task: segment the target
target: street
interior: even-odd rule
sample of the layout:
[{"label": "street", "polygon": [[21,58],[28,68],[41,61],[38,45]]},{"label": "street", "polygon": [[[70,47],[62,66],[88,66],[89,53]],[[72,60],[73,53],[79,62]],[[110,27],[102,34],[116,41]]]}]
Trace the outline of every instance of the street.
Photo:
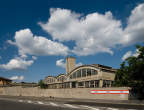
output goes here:
[{"label": "street", "polygon": [[87,103],[81,102],[82,103],[78,102],[66,102],[49,101],[30,100],[28,99],[29,100],[23,99],[8,99],[0,98],[0,110],[143,110],[143,106],[133,105],[130,106],[126,105],[122,105],[124,106],[117,104],[112,105],[114,104],[109,105],[111,104],[106,104],[90,103],[91,102]]}]

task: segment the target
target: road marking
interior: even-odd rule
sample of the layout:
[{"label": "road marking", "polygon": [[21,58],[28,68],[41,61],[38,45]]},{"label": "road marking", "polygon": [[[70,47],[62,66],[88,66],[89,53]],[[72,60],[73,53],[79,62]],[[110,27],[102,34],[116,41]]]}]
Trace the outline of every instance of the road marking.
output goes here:
[{"label": "road marking", "polygon": [[93,110],[101,110],[98,108],[96,108],[84,105],[81,105],[82,107],[87,108]]},{"label": "road marking", "polygon": [[79,108],[79,107],[68,104],[63,104],[66,106],[72,108]]},{"label": "road marking", "polygon": [[58,105],[52,102],[49,103],[53,106],[58,106]]},{"label": "road marking", "polygon": [[23,100],[19,100],[19,102],[23,102]]},{"label": "road marking", "polygon": [[114,108],[107,108],[107,110],[118,110],[120,109]]},{"label": "road marking", "polygon": [[39,101],[36,103],[41,104],[45,104],[43,102]]},{"label": "road marking", "polygon": [[126,109],[129,110],[137,110],[135,109]]},{"label": "road marking", "polygon": [[29,100],[26,102],[31,103],[33,102]]}]

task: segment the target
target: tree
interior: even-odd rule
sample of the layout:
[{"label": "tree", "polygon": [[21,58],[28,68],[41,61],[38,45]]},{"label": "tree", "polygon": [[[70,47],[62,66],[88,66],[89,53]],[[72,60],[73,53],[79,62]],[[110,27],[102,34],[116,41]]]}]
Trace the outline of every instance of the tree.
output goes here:
[{"label": "tree", "polygon": [[122,63],[120,69],[116,72],[115,81],[114,85],[117,86],[127,86],[131,87],[131,92],[136,95],[138,99],[144,99],[144,79],[143,81],[144,77],[144,47],[139,45],[136,46],[137,50],[137,53],[136,54],[138,55],[132,56],[128,58],[123,62]]},{"label": "tree", "polygon": [[41,89],[46,89],[47,87],[46,83],[45,85],[43,81],[44,80],[40,80],[38,84],[39,85]]}]

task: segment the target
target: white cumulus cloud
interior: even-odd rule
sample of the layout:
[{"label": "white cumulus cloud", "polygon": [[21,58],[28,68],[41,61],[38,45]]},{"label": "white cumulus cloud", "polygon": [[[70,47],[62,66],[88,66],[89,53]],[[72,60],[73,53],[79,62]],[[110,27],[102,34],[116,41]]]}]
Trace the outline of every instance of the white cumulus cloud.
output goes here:
[{"label": "white cumulus cloud", "polygon": [[76,64],[76,68],[78,66],[84,65],[80,62]]},{"label": "white cumulus cloud", "polygon": [[137,48],[135,52],[129,51],[124,54],[122,58],[123,61],[127,59],[127,58],[132,56],[137,57],[139,54],[140,53],[138,49]]},{"label": "white cumulus cloud", "polygon": [[13,76],[9,79],[13,80],[17,80],[21,81],[24,80],[24,76]]},{"label": "white cumulus cloud", "polygon": [[65,65],[64,59],[61,59],[56,61],[56,66],[60,66],[59,67],[65,68],[66,64]]},{"label": "white cumulus cloud", "polygon": [[0,64],[0,69],[11,70],[25,70],[26,69],[33,64],[34,61],[32,60],[26,60],[20,57],[15,57],[17,58],[12,59],[6,64]]},{"label": "white cumulus cloud", "polygon": [[78,55],[89,55],[94,54],[98,52],[106,52],[112,54],[113,54],[111,47],[114,47],[115,45],[120,43],[122,34],[121,22],[117,20],[114,19],[111,12],[107,12],[104,14],[94,13],[86,15],[88,16],[83,17],[79,14],[77,14],[66,9],[61,9],[57,8],[59,9],[51,9],[51,15],[47,23],[45,23],[39,22],[40,25],[44,30],[52,35],[53,39],[56,39],[60,41],[68,41],[72,40],[75,41],[76,45],[73,49],[72,52]]},{"label": "white cumulus cloud", "polygon": [[41,22],[37,23],[48,33],[51,34],[51,35],[54,40],[58,40],[61,42],[75,41],[75,45],[71,51],[72,52],[77,55],[83,56],[90,55],[98,53],[106,52],[107,53],[113,54],[113,53],[112,49],[116,47],[117,45],[126,46],[131,44],[131,45],[139,42],[143,42],[144,40],[144,11],[144,4],[140,4],[132,10],[131,14],[128,18],[127,25],[123,30],[122,25],[122,24],[120,20],[115,19],[110,11],[106,12],[103,14],[97,13],[97,12],[89,14],[85,16],[83,16],[83,14],[76,13],[71,11],[72,10],[56,8],[57,9],[50,9],[50,17],[46,23]]},{"label": "white cumulus cloud", "polygon": [[34,60],[37,60],[37,57],[36,56],[32,56],[33,61]]},{"label": "white cumulus cloud", "polygon": [[128,23],[126,29],[124,30],[124,34],[125,36],[124,43],[128,44],[132,44],[140,42],[144,42],[144,4],[142,4],[138,5],[135,9],[133,9],[129,18],[128,19]]},{"label": "white cumulus cloud", "polygon": [[132,51],[129,51],[125,53],[122,58],[123,61],[127,59],[128,57],[132,56]]},{"label": "white cumulus cloud", "polygon": [[58,42],[53,41],[41,36],[34,36],[32,32],[31,33],[30,29],[25,29],[23,30],[17,31],[15,34],[15,42],[7,41],[11,44],[15,44],[19,49],[19,54],[22,55],[28,54],[31,55],[39,55],[37,56],[44,55],[67,55],[68,53],[68,49],[69,51],[68,47],[67,47],[62,44]]}]

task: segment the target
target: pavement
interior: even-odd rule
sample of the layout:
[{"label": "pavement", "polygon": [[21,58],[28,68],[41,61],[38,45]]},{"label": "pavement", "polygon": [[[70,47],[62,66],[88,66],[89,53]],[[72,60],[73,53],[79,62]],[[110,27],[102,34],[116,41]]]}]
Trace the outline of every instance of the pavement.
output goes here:
[{"label": "pavement", "polygon": [[[76,109],[81,110],[144,110],[144,102],[142,101],[135,100],[131,101],[132,100],[128,101],[108,100],[103,100],[81,99],[72,99],[62,98],[44,97],[31,97],[13,96],[0,96],[0,110],[20,110],[19,107],[20,106],[29,107],[26,109],[20,109],[23,110],[46,110],[44,109],[51,110],[72,110]],[[11,107],[9,106],[16,107],[18,108],[10,109],[2,109],[2,107]],[[35,108],[31,108],[31,106],[33,107]],[[40,109],[36,109],[40,107]],[[28,109],[29,108],[31,109]]]}]

